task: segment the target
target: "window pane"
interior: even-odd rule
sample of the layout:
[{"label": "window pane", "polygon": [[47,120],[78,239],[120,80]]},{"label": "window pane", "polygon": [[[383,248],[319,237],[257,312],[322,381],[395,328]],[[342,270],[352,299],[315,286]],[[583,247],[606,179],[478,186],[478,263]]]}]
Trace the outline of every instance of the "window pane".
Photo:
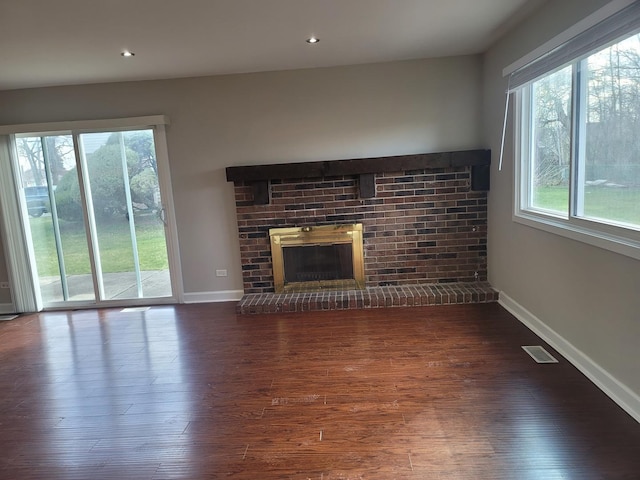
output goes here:
[{"label": "window pane", "polygon": [[623,223],[640,228],[640,35],[635,35],[589,57],[586,62],[587,72],[587,106],[584,159],[585,163],[583,205],[583,216],[613,223]]},{"label": "window pane", "polygon": [[530,150],[529,181],[529,207],[568,216],[570,168],[572,68],[569,66],[533,83],[531,89],[531,126],[532,130]]}]

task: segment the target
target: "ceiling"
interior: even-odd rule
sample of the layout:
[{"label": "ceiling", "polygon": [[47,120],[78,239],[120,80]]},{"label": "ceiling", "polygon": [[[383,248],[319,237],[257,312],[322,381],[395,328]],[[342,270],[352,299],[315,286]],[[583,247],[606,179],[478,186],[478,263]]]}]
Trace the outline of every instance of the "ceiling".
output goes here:
[{"label": "ceiling", "polygon": [[[480,53],[489,46],[506,24],[523,15],[542,0],[0,0],[0,90],[57,85],[199,76],[331,66]],[[321,41],[311,46],[305,40],[313,34]],[[123,58],[120,53],[126,49],[133,50],[135,57]]]}]

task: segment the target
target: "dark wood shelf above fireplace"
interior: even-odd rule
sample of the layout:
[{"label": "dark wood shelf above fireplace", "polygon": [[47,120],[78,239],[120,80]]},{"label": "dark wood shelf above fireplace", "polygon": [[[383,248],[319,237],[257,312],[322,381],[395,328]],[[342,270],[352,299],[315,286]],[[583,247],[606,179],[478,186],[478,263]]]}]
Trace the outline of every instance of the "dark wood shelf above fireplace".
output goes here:
[{"label": "dark wood shelf above fireplace", "polygon": [[294,163],[226,167],[227,182],[246,183],[253,185],[254,199],[255,204],[269,204],[269,184],[271,180],[322,178],[344,176],[358,176],[360,181],[359,193],[361,198],[370,198],[375,197],[374,175],[379,173],[471,166],[471,186],[473,191],[489,191],[489,167],[491,160],[491,150],[476,149],[459,151],[365,158]]},{"label": "dark wood shelf above fireplace", "polygon": [[227,181],[240,182],[249,182],[279,179],[299,179],[392,172],[434,168],[444,168],[464,166],[488,166],[492,160],[490,150],[466,150],[460,151],[366,158],[281,164],[238,166],[226,168]]}]

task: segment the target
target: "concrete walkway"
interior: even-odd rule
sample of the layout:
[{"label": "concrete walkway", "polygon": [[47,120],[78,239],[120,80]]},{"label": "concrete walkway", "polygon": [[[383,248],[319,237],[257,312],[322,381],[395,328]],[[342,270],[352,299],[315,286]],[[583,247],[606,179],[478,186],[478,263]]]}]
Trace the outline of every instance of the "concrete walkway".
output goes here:
[{"label": "concrete walkway", "polygon": [[[137,289],[135,272],[122,272],[120,273],[108,273],[103,275],[103,280],[105,300],[122,299],[135,299],[139,298]],[[171,297],[171,288],[169,270],[141,272],[142,298]],[[91,301],[95,299],[92,276],[89,274],[67,276],[67,281],[70,301]],[[64,301],[60,277],[39,277],[42,296],[44,303],[59,302]]]}]

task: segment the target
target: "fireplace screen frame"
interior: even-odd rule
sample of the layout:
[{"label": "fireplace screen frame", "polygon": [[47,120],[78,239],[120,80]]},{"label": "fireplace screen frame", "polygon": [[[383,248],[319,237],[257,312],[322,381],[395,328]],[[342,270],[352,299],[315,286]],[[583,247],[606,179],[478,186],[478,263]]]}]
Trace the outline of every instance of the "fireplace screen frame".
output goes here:
[{"label": "fireplace screen frame", "polygon": [[[306,292],[328,290],[341,290],[364,289],[365,285],[363,235],[363,229],[362,224],[348,224],[346,225],[329,225],[304,227],[274,228],[269,230],[271,246],[274,286],[276,293],[300,292]],[[283,248],[295,246],[316,246],[335,245],[338,244],[351,244],[353,268],[353,279],[337,280],[327,280],[303,282],[285,282],[285,271],[283,253]]]}]

